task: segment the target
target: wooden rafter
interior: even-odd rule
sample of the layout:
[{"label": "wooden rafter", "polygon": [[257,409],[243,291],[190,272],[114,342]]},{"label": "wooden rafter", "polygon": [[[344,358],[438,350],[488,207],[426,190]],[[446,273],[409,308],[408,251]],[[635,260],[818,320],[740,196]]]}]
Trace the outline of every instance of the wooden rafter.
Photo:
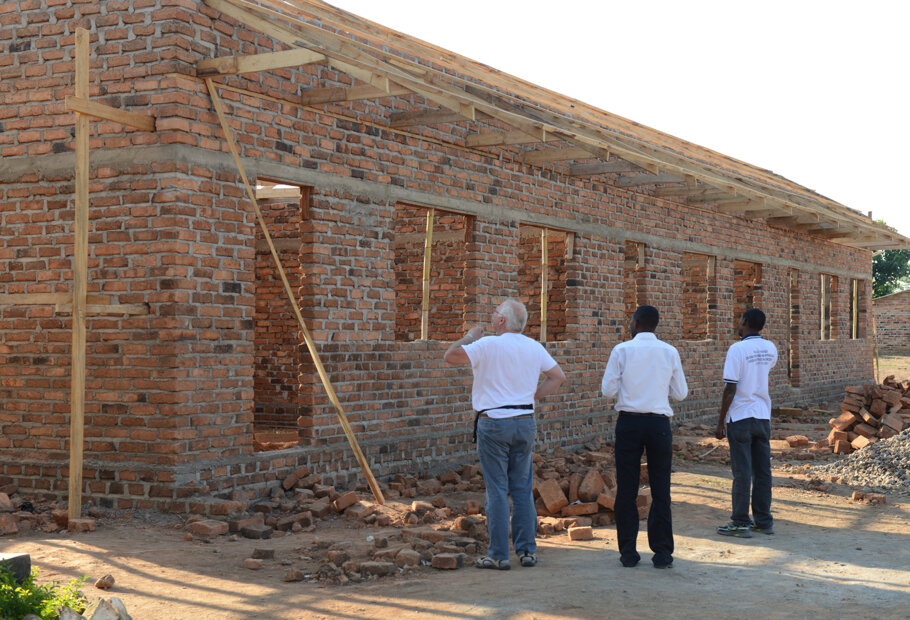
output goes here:
[{"label": "wooden rafter", "polygon": [[391,85],[388,90],[383,90],[370,85],[360,85],[349,87],[338,87],[305,89],[299,96],[299,100],[302,105],[319,105],[331,103],[344,102],[360,100],[375,99],[392,96],[405,96],[413,93],[408,89],[395,85]]},{"label": "wooden rafter", "polygon": [[[907,238],[884,231],[882,226],[865,220],[851,210],[769,172],[724,156],[543,90],[505,74],[497,73],[451,53],[382,28],[327,5],[307,0],[204,0],[208,4],[248,25],[290,45],[306,44],[317,48],[328,57],[388,76],[390,80],[457,113],[468,105],[520,131],[532,133],[537,127],[561,136],[568,144],[581,148],[590,148],[596,157],[606,160],[611,152],[652,172],[687,174],[707,184],[750,197],[769,199],[802,211],[815,212],[852,225],[871,234],[910,242]],[[311,21],[328,19],[329,28],[324,28]],[[334,32],[330,28],[360,36],[356,39]]]},{"label": "wooden rafter", "polygon": [[598,156],[583,148],[572,147],[574,148],[557,148],[536,150],[527,152],[522,155],[522,161],[527,164],[539,164],[549,162],[596,158]]},{"label": "wooden rafter", "polygon": [[612,159],[614,160],[602,162],[581,164],[571,164],[568,172],[569,176],[594,176],[598,175],[628,172],[642,172],[642,169],[634,164],[620,159]]},{"label": "wooden rafter", "polygon": [[390,127],[403,127],[421,125],[432,125],[459,122],[473,119],[459,112],[455,112],[446,110],[416,110],[391,114],[388,122]]},{"label": "wooden rafter", "polygon": [[622,187],[635,187],[659,184],[678,183],[683,180],[678,176],[669,174],[653,174],[649,175],[629,176],[622,176],[616,180],[615,185]]},{"label": "wooden rafter", "polygon": [[214,77],[296,67],[326,60],[325,55],[305,48],[296,48],[290,50],[252,55],[239,55],[206,59],[199,61],[196,66],[197,74],[201,77]]},{"label": "wooden rafter", "polygon": [[521,131],[499,132],[492,132],[472,134],[466,137],[466,144],[471,147],[490,146],[500,146],[539,143],[560,140],[557,137],[547,136],[545,130],[541,129],[535,134],[531,134]]},{"label": "wooden rafter", "polygon": [[145,131],[155,131],[155,118],[147,115],[139,114],[115,108],[80,97],[66,95],[65,100],[65,110],[74,112],[104,120],[115,122]]}]

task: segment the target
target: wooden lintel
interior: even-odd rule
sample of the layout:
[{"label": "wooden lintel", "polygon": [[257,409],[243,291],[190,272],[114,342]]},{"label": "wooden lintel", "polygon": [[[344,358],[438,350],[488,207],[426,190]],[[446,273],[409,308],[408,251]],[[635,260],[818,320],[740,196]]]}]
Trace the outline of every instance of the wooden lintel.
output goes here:
[{"label": "wooden lintel", "polygon": [[412,94],[411,90],[394,84],[387,90],[382,90],[370,85],[358,85],[360,86],[317,88],[304,90],[299,97],[300,105],[319,105],[331,103],[382,98],[392,96],[403,96]]},{"label": "wooden lintel", "polygon": [[460,121],[473,120],[460,113],[447,110],[422,110],[418,111],[414,111],[395,113],[390,116],[389,123],[389,127],[403,127],[419,125],[430,125],[459,122]]},{"label": "wooden lintel", "polygon": [[155,131],[155,124],[156,120],[154,117],[135,113],[119,109],[83,98],[67,94],[65,98],[65,110],[70,111],[126,125],[144,131]]},{"label": "wooden lintel", "polygon": [[[732,198],[728,200],[715,200],[715,206],[718,211],[726,213],[741,213],[753,211],[767,211],[768,207],[763,200],[759,199]],[[774,210],[775,213],[783,213],[776,210]]]},{"label": "wooden lintel", "polygon": [[[107,305],[87,304],[85,308],[86,315],[131,315],[138,316],[150,314],[149,304],[113,304]],[[64,303],[55,305],[55,312],[61,314],[72,314],[74,306],[70,303]]]},{"label": "wooden lintel", "polygon": [[322,61],[326,59],[324,55],[309,49],[300,48],[289,50],[252,55],[245,55],[222,57],[202,60],[196,64],[197,76],[212,77],[226,75],[231,75],[285,68],[289,68]]},{"label": "wooden lintel", "polygon": [[471,147],[490,146],[499,146],[525,144],[553,141],[559,140],[561,138],[547,136],[546,132],[542,127],[539,131],[533,134],[522,131],[500,132],[481,133],[468,135],[466,138],[466,144]]},{"label": "wooden lintel", "polygon": [[549,149],[529,151],[522,156],[522,161],[527,164],[537,164],[555,161],[563,161],[581,159],[590,159],[598,157],[587,149],[572,147],[563,149]]},{"label": "wooden lintel", "polygon": [[569,176],[595,176],[605,174],[609,174],[627,172],[639,172],[643,169],[630,162],[618,159],[609,161],[586,164],[571,164],[569,170]]},{"label": "wooden lintel", "polygon": [[669,174],[655,174],[653,175],[623,176],[616,180],[615,185],[621,187],[633,187],[657,184],[676,183],[682,182],[678,176]]},{"label": "wooden lintel", "polygon": [[277,187],[262,187],[256,189],[256,198],[261,200],[272,199],[299,199],[301,196],[301,192],[299,187],[276,188]]}]

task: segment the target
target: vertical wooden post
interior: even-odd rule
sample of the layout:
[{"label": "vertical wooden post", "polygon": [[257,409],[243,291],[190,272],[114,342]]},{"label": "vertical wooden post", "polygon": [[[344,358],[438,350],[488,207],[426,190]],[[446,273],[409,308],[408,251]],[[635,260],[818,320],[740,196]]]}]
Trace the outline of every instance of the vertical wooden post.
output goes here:
[{"label": "vertical wooden post", "polygon": [[421,340],[428,340],[429,295],[430,287],[431,254],[432,248],[432,239],[434,223],[435,209],[431,208],[427,211],[426,222],[426,232],[424,250],[424,256],[422,282],[421,331]]},{"label": "vertical wooden post", "polygon": [[545,343],[547,340],[547,317],[548,311],[547,307],[548,297],[548,277],[549,273],[548,248],[548,228],[541,228],[541,289],[540,310],[541,314],[540,325],[540,342]]},{"label": "vertical wooden post", "polygon": [[[68,514],[70,519],[80,518],[81,514],[82,471],[83,463],[85,374],[87,269],[88,237],[89,131],[89,117],[76,112],[75,159],[75,214],[73,228],[74,236],[71,390],[69,491]],[[75,34],[75,96],[88,100],[89,92],[89,31],[78,27]]]},{"label": "vertical wooden post", "polygon": [[277,270],[298,322],[305,342],[327,394],[335,409],[338,419],[377,502],[383,504],[384,498],[354,435],[341,404],[328,377],[305,323],[295,296],[287,277],[259,206],[240,159],[232,134],[225,117],[221,101],[212,80],[207,78],[205,82],[228,145],[255,212],[259,224],[269,248]]}]

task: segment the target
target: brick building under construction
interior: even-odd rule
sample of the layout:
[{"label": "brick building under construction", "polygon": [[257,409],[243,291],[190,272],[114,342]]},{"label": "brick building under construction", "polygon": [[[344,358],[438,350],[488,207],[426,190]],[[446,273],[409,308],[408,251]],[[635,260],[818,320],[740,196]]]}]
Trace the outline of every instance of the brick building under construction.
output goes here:
[{"label": "brick building under construction", "polygon": [[[816,403],[871,377],[871,254],[875,249],[910,247],[910,239],[780,176],[588,106],[313,0],[132,0],[71,2],[28,0],[0,5],[0,477],[27,488],[65,494],[69,472],[75,320],[85,308],[83,492],[106,506],[195,510],[194,495],[268,484],[302,464],[341,484],[360,477],[357,460],[311,355],[271,254],[279,256],[314,347],[370,467],[378,477],[472,458],[469,371],[442,363],[445,344],[488,317],[503,296],[519,296],[530,308],[528,335],[542,340],[567,373],[570,383],[538,410],[539,450],[610,436],[615,417],[598,392],[610,348],[627,337],[629,317],[638,303],[654,303],[664,315],[657,335],[679,348],[692,391],[676,410],[681,420],[717,415],[723,361],[738,314],[754,304],[768,314],[766,334],[782,352],[771,378],[777,404]],[[87,280],[83,299],[74,278],[77,179],[81,165],[88,181]],[[76,28],[88,30],[87,92],[77,92]],[[81,156],[76,128],[91,117],[89,133]],[[271,238],[258,226],[258,209]]]}]

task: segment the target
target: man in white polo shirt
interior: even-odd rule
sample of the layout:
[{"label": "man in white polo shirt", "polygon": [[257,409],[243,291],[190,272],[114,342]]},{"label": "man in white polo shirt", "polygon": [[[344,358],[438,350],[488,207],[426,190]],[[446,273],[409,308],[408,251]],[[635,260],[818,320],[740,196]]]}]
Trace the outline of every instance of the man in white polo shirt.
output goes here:
[{"label": "man in white polo shirt", "polygon": [[615,408],[618,412],[614,446],[617,486],[614,510],[621,564],[625,567],[635,567],[641,559],[636,547],[639,525],[637,501],[642,453],[647,452],[647,467],[652,498],[647,524],[649,546],[654,553],[652,560],[654,568],[672,568],[674,545],[671,511],[671,481],[672,439],[670,419],[673,415],[668,399],[682,400],[688,395],[688,389],[678,351],[672,346],[657,339],[654,332],[659,322],[659,312],[654,306],[644,305],[637,308],[630,323],[631,340],[618,344],[611,352],[602,382],[602,394],[609,399],[616,398]]},{"label": "man in white polo shirt", "polygon": [[[540,343],[521,334],[527,322],[527,309],[519,300],[508,299],[495,310],[492,317],[493,336],[485,336],[482,327],[473,327],[465,337],[451,344],[444,356],[446,362],[456,365],[470,364],[473,372],[472,404],[476,412],[475,438],[486,490],[485,510],[490,541],[487,554],[475,562],[476,568],[508,570],[510,530],[513,547],[522,568],[537,565],[536,546],[537,515],[532,496],[533,476],[532,451],[536,434],[536,424],[533,412],[537,401],[556,390],[566,378],[560,367]],[[512,506],[510,519],[510,497]]]},{"label": "man in white polo shirt", "polygon": [[[772,482],[770,448],[770,430],[771,404],[768,387],[768,377],[778,358],[778,353],[774,344],[759,335],[765,324],[765,315],[759,308],[751,308],[742,315],[738,328],[741,340],[730,347],[727,354],[723,372],[725,384],[715,438],[722,439],[725,433],[729,444],[733,477],[732,492],[732,511],[730,523],[717,527],[718,534],[749,539],[754,531],[773,535],[773,519],[771,514]],[[750,493],[753,520],[750,517]]]}]

